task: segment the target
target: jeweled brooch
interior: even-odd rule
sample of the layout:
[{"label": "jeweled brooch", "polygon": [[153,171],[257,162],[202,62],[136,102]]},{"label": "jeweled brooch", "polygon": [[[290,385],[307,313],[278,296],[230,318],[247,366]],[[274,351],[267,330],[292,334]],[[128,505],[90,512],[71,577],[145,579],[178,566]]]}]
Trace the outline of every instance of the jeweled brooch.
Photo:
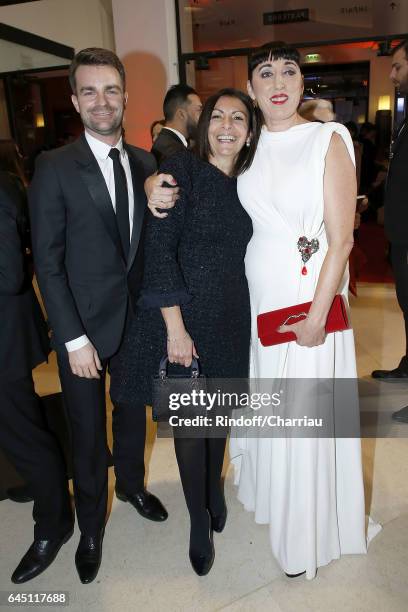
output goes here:
[{"label": "jeweled brooch", "polygon": [[[302,260],[305,265],[314,253],[316,253],[319,249],[319,243],[318,239],[313,239],[309,241],[306,236],[301,236],[297,243],[297,247],[301,255]],[[304,264],[301,271],[302,275],[307,275],[307,269]]]}]

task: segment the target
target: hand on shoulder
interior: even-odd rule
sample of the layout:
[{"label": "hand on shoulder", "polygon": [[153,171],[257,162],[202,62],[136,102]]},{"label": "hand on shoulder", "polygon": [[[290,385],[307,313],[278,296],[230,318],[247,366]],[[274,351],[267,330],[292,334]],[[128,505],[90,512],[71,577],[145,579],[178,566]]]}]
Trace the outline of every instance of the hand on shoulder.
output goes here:
[{"label": "hand on shoulder", "polygon": [[[176,181],[173,176],[169,174],[160,173],[152,175],[146,179],[144,186],[146,195],[148,200],[148,208],[155,217],[159,218],[163,218],[167,217],[168,213],[159,211],[173,208],[178,198],[179,188]],[[170,185],[175,185],[172,187],[168,186]]]}]

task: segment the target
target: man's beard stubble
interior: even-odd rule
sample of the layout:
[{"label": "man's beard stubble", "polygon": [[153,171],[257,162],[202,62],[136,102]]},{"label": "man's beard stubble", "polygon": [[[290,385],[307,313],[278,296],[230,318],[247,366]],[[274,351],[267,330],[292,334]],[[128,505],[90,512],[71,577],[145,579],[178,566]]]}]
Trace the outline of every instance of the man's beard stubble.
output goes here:
[{"label": "man's beard stubble", "polygon": [[197,130],[197,126],[195,122],[189,117],[188,116],[186,128],[187,129],[188,139],[192,140],[196,140]]},{"label": "man's beard stubble", "polygon": [[85,127],[86,127],[98,134],[105,136],[108,136],[115,133],[122,125],[123,121],[124,109],[117,115],[114,114],[112,118],[111,124],[104,128],[100,128],[98,122],[92,120],[92,116],[91,112],[100,111],[115,112],[115,109],[111,107],[96,107],[89,112],[85,115],[81,114],[81,118]]}]

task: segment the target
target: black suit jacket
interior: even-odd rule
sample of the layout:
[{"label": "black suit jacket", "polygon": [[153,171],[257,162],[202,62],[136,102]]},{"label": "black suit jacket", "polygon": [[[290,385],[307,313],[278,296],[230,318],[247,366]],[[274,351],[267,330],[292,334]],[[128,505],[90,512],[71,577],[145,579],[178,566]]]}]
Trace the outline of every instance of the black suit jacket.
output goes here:
[{"label": "black suit jacket", "polygon": [[185,150],[185,146],[179,137],[169,129],[163,128],[159,134],[151,149],[151,153],[155,156],[158,166],[171,155],[180,151]]},{"label": "black suit jacket", "polygon": [[32,286],[23,244],[23,228],[21,222],[24,212],[24,196],[12,176],[5,172],[0,172],[0,319],[1,323],[0,340],[0,380],[16,380],[31,374],[31,370],[40,363],[46,361],[49,350],[48,331],[41,309]]},{"label": "black suit jacket", "polygon": [[385,228],[386,234],[390,242],[399,245],[408,245],[408,119],[407,119],[402,130],[392,146],[392,157],[390,163],[385,192]]},{"label": "black suit jacket", "polygon": [[108,358],[117,351],[123,334],[129,299],[137,297],[141,281],[143,248],[144,218],[146,210],[146,197],[144,191],[144,180],[156,170],[155,160],[147,151],[125,144],[131,167],[134,196],[134,216],[129,258],[124,261],[115,214],[106,184],[98,164],[83,134],[76,142],[39,156],[29,194],[34,260],[38,280],[53,333],[55,343],[59,345],[86,334],[98,351],[100,358]]}]

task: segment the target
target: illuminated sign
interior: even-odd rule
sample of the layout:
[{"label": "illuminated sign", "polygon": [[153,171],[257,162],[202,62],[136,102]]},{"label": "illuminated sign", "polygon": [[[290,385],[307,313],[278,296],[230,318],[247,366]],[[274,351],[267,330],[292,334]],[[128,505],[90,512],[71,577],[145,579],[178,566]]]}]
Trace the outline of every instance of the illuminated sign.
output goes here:
[{"label": "illuminated sign", "polygon": [[304,56],[304,62],[309,63],[321,62],[322,58],[321,54],[317,53],[310,53]]},{"label": "illuminated sign", "polygon": [[282,11],[277,11],[265,13],[263,15],[263,25],[271,25],[288,24],[298,22],[302,22],[309,21],[309,10],[308,8],[302,9]]}]

